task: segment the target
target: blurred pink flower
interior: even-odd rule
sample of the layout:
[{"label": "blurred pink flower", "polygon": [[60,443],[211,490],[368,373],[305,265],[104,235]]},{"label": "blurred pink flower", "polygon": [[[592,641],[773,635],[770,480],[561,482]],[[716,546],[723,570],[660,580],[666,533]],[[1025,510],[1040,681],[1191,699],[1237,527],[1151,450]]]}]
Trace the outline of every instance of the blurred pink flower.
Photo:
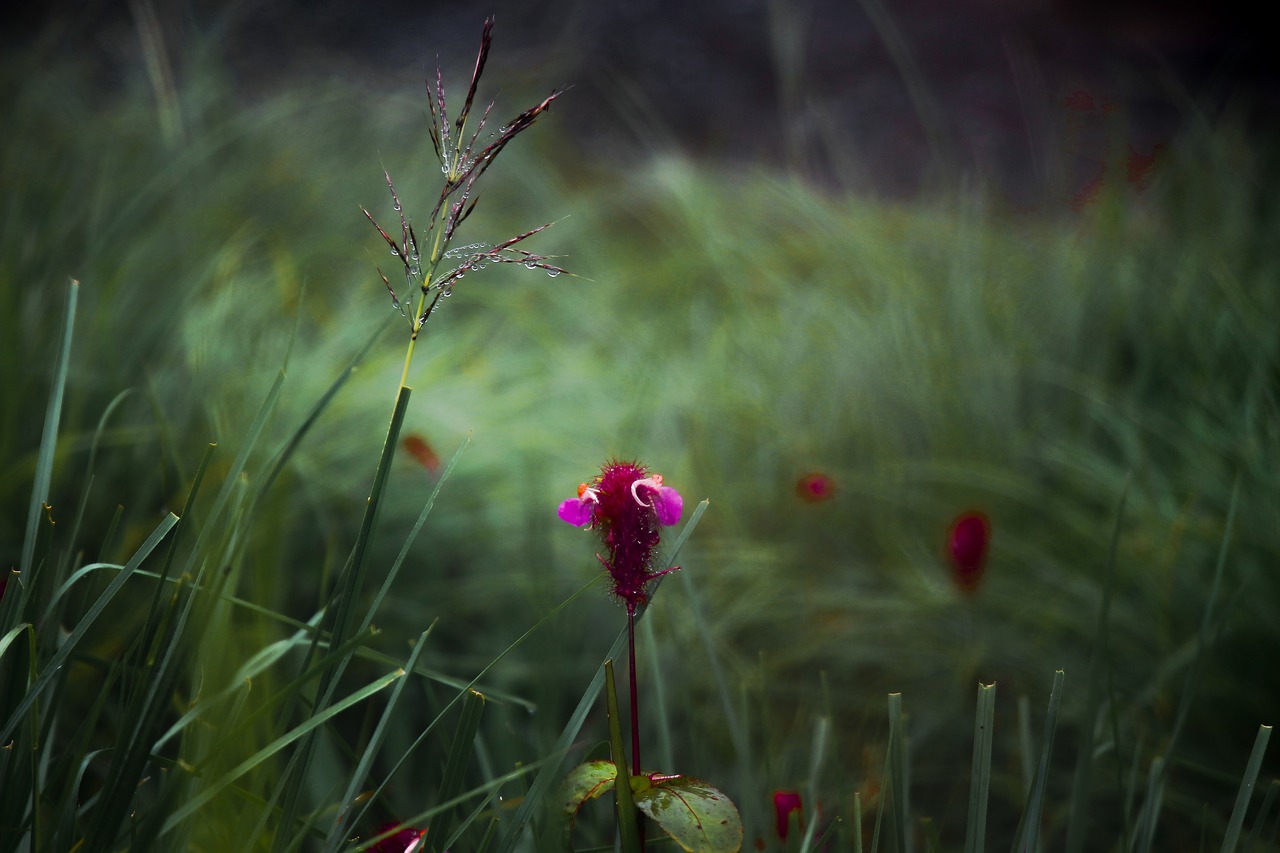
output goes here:
[{"label": "blurred pink flower", "polygon": [[773,801],[776,823],[776,832],[780,840],[786,841],[790,827],[790,817],[793,812],[798,814],[801,826],[803,823],[803,810],[801,797],[798,792],[787,790],[778,790],[773,793]]},{"label": "blurred pink flower", "polygon": [[991,526],[987,516],[979,511],[968,511],[957,516],[950,525],[947,540],[947,555],[952,567],[953,580],[960,591],[967,594],[975,592],[982,578],[989,549]]},{"label": "blurred pink flower", "polygon": [[802,500],[809,503],[818,503],[831,499],[835,492],[835,481],[827,475],[819,472],[811,472],[803,475],[797,480],[795,488],[797,496]]}]

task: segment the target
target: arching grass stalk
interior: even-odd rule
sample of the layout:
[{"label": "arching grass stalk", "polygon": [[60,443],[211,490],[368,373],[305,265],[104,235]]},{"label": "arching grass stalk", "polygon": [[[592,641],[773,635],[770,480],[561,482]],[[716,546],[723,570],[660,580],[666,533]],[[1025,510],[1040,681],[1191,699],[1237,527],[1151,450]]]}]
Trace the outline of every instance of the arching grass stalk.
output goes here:
[{"label": "arching grass stalk", "polygon": [[[393,239],[366,208],[360,208],[401,264],[407,288],[403,300],[379,267],[378,273],[391,296],[393,306],[408,320],[409,338],[395,404],[356,542],[331,599],[330,644],[336,649],[357,632],[354,606],[361,597],[372,541],[410,395],[408,378],[416,343],[429,317],[467,273],[480,270],[492,263],[517,263],[555,275],[566,272],[547,256],[527,251],[519,244],[550,226],[546,224],[499,242],[452,246],[459,228],[475,209],[477,182],[508,143],[531,126],[561,93],[557,90],[492,133],[485,131],[493,105],[491,101],[477,120],[471,121],[476,94],[492,43],[493,19],[485,20],[480,47],[467,93],[457,116],[450,121],[442,72],[437,68],[434,82],[427,83],[431,141],[445,179],[428,219],[425,232],[419,234],[400,199],[389,172],[383,172],[400,227],[399,237]],[[308,733],[281,791],[281,826],[300,825],[300,799],[315,747],[314,732]],[[335,659],[322,672],[311,713],[317,715],[329,706],[353,653]],[[318,650],[318,635],[302,664],[306,666]],[[280,833],[278,846],[287,843],[287,833]],[[404,303],[415,302],[411,316]]]}]

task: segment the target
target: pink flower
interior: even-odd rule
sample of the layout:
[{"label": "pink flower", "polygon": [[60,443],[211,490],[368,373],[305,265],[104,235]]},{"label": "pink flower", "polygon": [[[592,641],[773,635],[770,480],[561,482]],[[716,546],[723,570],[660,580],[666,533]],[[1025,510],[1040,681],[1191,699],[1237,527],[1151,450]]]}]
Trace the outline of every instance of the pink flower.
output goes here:
[{"label": "pink flower", "polygon": [[558,517],[567,523],[596,530],[608,550],[608,556],[596,555],[610,573],[614,593],[625,602],[630,613],[647,600],[646,586],[666,571],[652,572],[654,552],[660,540],[660,527],[677,524],[682,514],[683,498],[674,488],[664,485],[663,478],[637,463],[610,461],[593,481],[579,485],[577,497],[563,501],[558,508]]},{"label": "pink flower", "polygon": [[990,523],[984,512],[970,511],[961,514],[950,525],[947,541],[947,555],[952,566],[953,581],[962,593],[970,594],[975,591],[982,578],[988,553],[991,531]]},{"label": "pink flower", "polygon": [[637,504],[643,506],[647,505],[653,508],[661,525],[670,526],[678,523],[682,513],[682,497],[674,488],[663,486],[663,475],[655,474],[650,477],[634,482],[631,487],[631,493]]},{"label": "pink flower", "polygon": [[558,514],[561,520],[579,527],[584,527],[591,524],[595,505],[599,503],[598,492],[590,487],[585,483],[581,483],[578,488],[578,498],[563,501],[558,510]]},{"label": "pink flower", "polygon": [[793,812],[797,814],[802,826],[803,812],[801,796],[798,792],[786,790],[780,790],[773,793],[773,800],[776,822],[776,832],[780,840],[785,842],[788,836],[790,827],[790,817]]},{"label": "pink flower", "polygon": [[832,499],[835,493],[835,482],[828,475],[818,472],[811,472],[802,476],[797,480],[795,488],[798,497],[808,503],[817,503]]}]

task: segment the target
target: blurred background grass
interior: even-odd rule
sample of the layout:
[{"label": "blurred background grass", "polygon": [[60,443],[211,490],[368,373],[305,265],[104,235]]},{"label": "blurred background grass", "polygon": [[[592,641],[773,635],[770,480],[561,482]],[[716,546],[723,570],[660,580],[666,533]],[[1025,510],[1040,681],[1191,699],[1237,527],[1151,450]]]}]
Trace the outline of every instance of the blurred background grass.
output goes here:
[{"label": "blurred background grass", "polygon": [[[739,799],[753,836],[771,825],[763,793],[803,782],[814,717],[834,718],[829,812],[847,812],[853,790],[874,801],[884,738],[884,693],[905,694],[918,805],[950,837],[962,832],[974,681],[999,681],[1001,796],[1019,803],[1014,702],[1023,695],[1039,710],[1056,667],[1068,672],[1066,748],[1076,738],[1111,526],[1126,478],[1132,478],[1119,544],[1108,675],[1122,740],[1105,756],[1122,776],[1160,751],[1172,725],[1236,477],[1241,495],[1226,576],[1228,597],[1171,788],[1170,845],[1225,820],[1255,727],[1273,721],[1280,701],[1276,510],[1278,358],[1276,149],[1255,97],[1195,96],[1166,75],[1157,119],[1144,122],[1150,96],[1072,109],[1070,77],[1020,77],[1023,115],[991,132],[1026,133],[1036,166],[1002,172],[952,139],[933,160],[917,127],[891,167],[892,141],[858,143],[836,101],[804,98],[812,70],[786,40],[824,32],[820,8],[791,30],[776,6],[772,29],[781,108],[737,123],[722,119],[696,156],[677,124],[687,105],[654,94],[625,74],[566,81],[565,45],[500,21],[491,86],[501,86],[500,115],[564,82],[579,85],[496,165],[465,240],[503,237],[558,219],[533,249],[563,255],[575,278],[501,268],[468,278],[428,327],[409,382],[417,389],[405,427],[444,457],[471,439],[380,621],[382,645],[396,657],[434,619],[435,666],[468,678],[597,571],[589,547],[551,513],[607,456],[640,457],[709,512],[681,556],[757,754],[737,757],[685,587],[667,583],[650,614],[667,710],[681,771],[705,776]],[[304,618],[352,543],[400,367],[404,329],[372,267],[388,260],[356,204],[390,218],[381,169],[391,172],[408,210],[426,216],[436,189],[419,83],[426,61],[377,82],[349,55],[256,79],[225,48],[243,12],[160,21],[139,4],[130,23],[75,54],[84,33],[67,21],[45,21],[0,63],[6,120],[0,248],[2,557],[15,565],[66,277],[83,282],[53,517],[80,495],[88,439],[111,398],[134,389],[110,422],[78,548],[86,561],[126,557],[163,510],[179,508],[207,442],[227,460],[280,367],[288,377],[272,430],[283,439],[371,334],[385,335],[311,434],[256,520],[241,593],[270,608]],[[505,708],[488,758],[499,773],[546,750],[622,621],[603,596],[586,596],[501,664],[491,682],[536,701],[537,714]],[[993,521],[992,555],[978,593],[966,598],[951,584],[943,550],[948,522],[964,509],[981,509]],[[375,546],[388,565],[434,484],[433,475],[404,453]],[[426,31],[420,49],[464,56],[445,71],[460,93],[481,12],[449,43]],[[795,481],[816,470],[836,483],[831,501],[801,501]],[[391,804],[410,813],[432,782],[416,778],[390,790]],[[894,72],[927,88],[937,55]],[[1126,170],[1157,141],[1164,145],[1149,174]],[[951,113],[924,103],[921,125],[950,126]],[[272,635],[268,627],[245,625],[244,653]],[[743,132],[764,136],[760,151],[731,142]],[[900,127],[920,104],[897,105]]]}]

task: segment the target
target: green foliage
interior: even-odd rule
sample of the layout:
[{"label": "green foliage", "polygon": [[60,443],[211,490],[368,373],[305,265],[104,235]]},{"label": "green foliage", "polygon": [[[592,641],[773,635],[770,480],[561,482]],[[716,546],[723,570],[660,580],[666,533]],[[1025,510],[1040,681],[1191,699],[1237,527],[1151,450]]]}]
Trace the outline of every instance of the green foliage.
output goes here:
[{"label": "green foliage", "polygon": [[[684,850],[705,853],[725,853],[738,850],[742,844],[742,823],[736,808],[724,793],[700,780],[684,776],[650,773],[631,776],[630,788],[635,806],[671,836]],[[611,761],[590,761],[575,767],[566,778],[561,799],[566,816],[571,821],[586,800],[593,799],[614,790],[618,767]]]}]

